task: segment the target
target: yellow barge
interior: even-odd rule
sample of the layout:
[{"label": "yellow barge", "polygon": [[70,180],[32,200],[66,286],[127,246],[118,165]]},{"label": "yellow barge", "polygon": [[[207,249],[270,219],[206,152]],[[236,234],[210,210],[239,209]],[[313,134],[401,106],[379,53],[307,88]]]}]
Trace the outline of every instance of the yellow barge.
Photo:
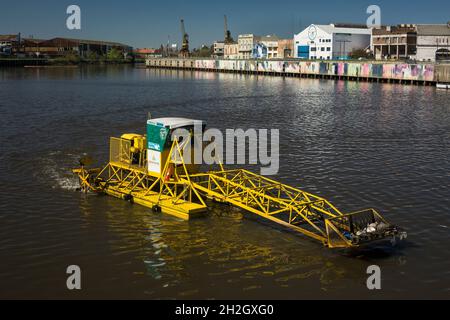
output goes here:
[{"label": "yellow barge", "polygon": [[182,118],[161,118],[147,120],[147,135],[125,134],[119,138],[110,138],[110,161],[103,169],[90,169],[80,160],[81,167],[72,171],[79,176],[80,187],[83,192],[93,191],[106,194],[148,207],[155,211],[160,211],[186,220],[203,215],[208,210],[206,199],[230,204],[319,241],[329,248],[357,247],[380,240],[405,238],[406,234],[397,227],[390,224],[374,209],[369,209],[344,215],[325,199],[301,190],[242,169],[226,171],[218,160],[219,170],[200,172],[201,165],[186,164],[185,157],[187,152],[191,153],[199,146],[193,142],[197,137],[193,134],[183,141],[173,133],[178,129],[184,129],[192,133],[195,132],[194,127],[199,126],[204,130],[205,126],[202,121]]}]

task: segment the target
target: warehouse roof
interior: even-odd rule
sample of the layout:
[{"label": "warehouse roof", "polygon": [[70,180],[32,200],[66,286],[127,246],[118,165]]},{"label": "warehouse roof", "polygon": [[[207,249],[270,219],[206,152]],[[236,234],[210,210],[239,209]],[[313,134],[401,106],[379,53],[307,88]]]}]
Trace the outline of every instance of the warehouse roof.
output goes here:
[{"label": "warehouse roof", "polygon": [[417,33],[418,35],[427,36],[450,36],[450,23],[448,24],[427,24],[417,25]]},{"label": "warehouse roof", "polygon": [[317,27],[330,34],[337,33],[358,34],[372,35],[371,34],[371,29],[365,28],[357,28],[341,27],[337,27],[333,24],[328,24],[330,25],[314,25]]},{"label": "warehouse roof", "polygon": [[65,38],[57,37],[46,41],[46,42],[51,43],[57,43],[61,42],[68,43],[85,44],[96,45],[104,45],[113,46],[124,47],[128,47],[130,46],[121,43],[115,42],[103,41],[91,40],[79,39],[69,38]]},{"label": "warehouse roof", "polygon": [[[59,45],[68,45],[66,46],[73,45],[83,44],[94,45],[103,45],[115,47],[131,47],[121,43],[116,42],[104,41],[91,40],[79,39],[67,38],[57,37],[47,40],[42,39],[26,38],[21,38],[22,41],[26,41],[34,43],[38,43],[44,45],[58,44]],[[17,41],[20,37],[17,35],[0,35],[0,41]]]},{"label": "warehouse roof", "polygon": [[416,33],[416,26],[414,25],[398,25],[396,26],[382,26],[382,27],[378,29],[376,28],[372,29],[372,34],[375,35],[382,35],[401,34]]},{"label": "warehouse roof", "polygon": [[0,41],[16,41],[18,39],[18,35],[0,35]]},{"label": "warehouse roof", "polygon": [[262,36],[261,39],[261,41],[277,41],[281,39],[278,36],[274,35],[265,35],[267,36]]}]

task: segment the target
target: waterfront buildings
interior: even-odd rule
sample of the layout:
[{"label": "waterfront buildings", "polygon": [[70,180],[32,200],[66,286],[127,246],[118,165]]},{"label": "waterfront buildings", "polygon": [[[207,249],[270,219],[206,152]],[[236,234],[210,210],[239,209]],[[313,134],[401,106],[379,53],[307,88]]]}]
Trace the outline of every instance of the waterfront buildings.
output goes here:
[{"label": "waterfront buildings", "polygon": [[268,50],[266,46],[262,43],[259,42],[254,45],[251,56],[252,59],[267,59],[268,54]]},{"label": "waterfront buildings", "polygon": [[132,47],[120,43],[114,42],[105,41],[87,40],[80,39],[62,38],[55,38],[37,44],[37,46],[32,50],[41,50],[46,47],[45,52],[52,55],[65,55],[68,53],[73,53],[78,55],[82,57],[88,57],[90,53],[95,53],[99,55],[105,55],[113,48],[120,51],[123,54],[127,54],[132,52]]},{"label": "waterfront buildings", "polygon": [[215,41],[213,45],[213,56],[217,58],[220,58],[224,56],[225,41]]},{"label": "waterfront buildings", "polygon": [[275,35],[260,36],[256,36],[252,34],[245,34],[243,35],[239,35],[238,39],[237,56],[235,52],[236,47],[231,44],[229,46],[225,45],[225,58],[230,59],[236,58],[243,59],[271,59],[288,58],[292,57],[293,49],[293,39],[281,39]]},{"label": "waterfront buildings", "polygon": [[241,59],[251,59],[255,48],[255,46],[261,39],[261,37],[253,34],[244,34],[238,36],[238,40],[239,52],[238,57]]},{"label": "waterfront buildings", "polygon": [[294,43],[293,39],[280,39],[278,42],[278,58],[284,59],[287,58],[291,58],[293,57],[294,49]]},{"label": "waterfront buildings", "polygon": [[136,58],[144,58],[142,59],[151,58],[162,58],[163,54],[163,50],[160,48],[161,49],[145,48],[138,48],[134,50],[133,53]]},{"label": "waterfront buildings", "polygon": [[384,59],[413,59],[419,61],[435,62],[450,61],[450,22],[447,24],[429,24],[389,26],[378,29],[373,29],[371,45],[371,49],[374,55],[375,59],[379,60]]},{"label": "waterfront buildings", "polygon": [[227,59],[238,59],[239,57],[239,44],[235,42],[231,42],[233,43],[226,43],[224,46],[224,58]]},{"label": "waterfront buildings", "polygon": [[47,40],[30,38],[21,38],[19,33],[18,35],[0,36],[0,43],[11,46],[11,54],[19,56],[25,56],[56,57],[67,56],[65,55],[74,54],[82,57],[86,57],[91,53],[95,53],[99,55],[104,55],[114,48],[123,54],[126,55],[132,52],[132,47],[127,45],[115,42],[64,38],[59,37]]},{"label": "waterfront buildings", "polygon": [[13,44],[17,42],[18,40],[18,35],[0,35],[0,56],[5,56],[10,55],[12,54],[12,50]]},{"label": "waterfront buildings", "polygon": [[413,59],[417,52],[417,35],[416,26],[408,24],[408,25],[403,24],[396,26],[384,26],[378,29],[372,29],[371,50],[376,60],[389,59]]},{"label": "waterfront buildings", "polygon": [[266,36],[261,37],[260,42],[265,48],[266,52],[266,56],[262,58],[265,58],[272,59],[280,57],[278,55],[278,51],[279,43],[280,39],[275,35],[268,35]]},{"label": "waterfront buildings", "polygon": [[312,24],[304,30],[294,36],[294,57],[304,59],[337,60],[344,60],[349,58],[351,52],[358,49],[365,49],[369,48],[371,40],[371,30],[364,26],[354,26],[336,25],[332,24],[328,25],[316,25]]},{"label": "waterfront buildings", "polygon": [[13,43],[17,42],[19,38],[19,35],[0,35],[0,47],[11,47]]},{"label": "waterfront buildings", "polygon": [[450,21],[446,24],[441,24],[417,25],[417,50],[416,59],[419,61],[430,61],[435,62],[450,61]]}]

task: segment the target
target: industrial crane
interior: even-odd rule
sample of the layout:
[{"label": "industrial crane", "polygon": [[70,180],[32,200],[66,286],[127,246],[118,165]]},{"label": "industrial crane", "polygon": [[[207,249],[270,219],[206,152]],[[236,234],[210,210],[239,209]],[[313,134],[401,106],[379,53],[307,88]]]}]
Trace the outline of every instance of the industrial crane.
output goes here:
[{"label": "industrial crane", "polygon": [[224,15],[224,27],[225,37],[224,42],[225,44],[229,44],[234,42],[234,39],[232,38],[230,30],[228,28],[227,17],[228,16]]},{"label": "industrial crane", "polygon": [[182,40],[182,44],[181,48],[180,53],[179,52],[180,57],[185,58],[189,57],[189,35],[186,33],[183,19],[181,19],[181,26]]}]

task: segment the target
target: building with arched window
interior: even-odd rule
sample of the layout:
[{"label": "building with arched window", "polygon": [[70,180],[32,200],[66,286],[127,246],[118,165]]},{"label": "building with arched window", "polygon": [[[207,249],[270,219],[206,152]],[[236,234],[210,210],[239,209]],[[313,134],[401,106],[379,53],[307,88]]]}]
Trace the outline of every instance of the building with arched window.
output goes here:
[{"label": "building with arched window", "polygon": [[443,24],[417,25],[417,50],[416,59],[419,61],[450,61],[450,22],[446,24]]}]

